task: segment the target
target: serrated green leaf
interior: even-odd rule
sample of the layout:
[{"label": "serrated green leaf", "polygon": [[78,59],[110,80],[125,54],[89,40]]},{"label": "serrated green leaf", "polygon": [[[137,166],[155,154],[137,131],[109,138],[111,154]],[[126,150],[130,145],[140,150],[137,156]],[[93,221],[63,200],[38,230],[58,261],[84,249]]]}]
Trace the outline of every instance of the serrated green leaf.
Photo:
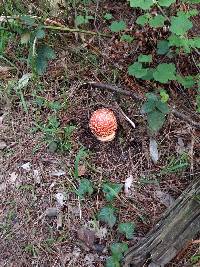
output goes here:
[{"label": "serrated green leaf", "polygon": [[191,18],[190,17],[198,15],[199,13],[197,9],[189,9],[189,10],[185,12],[186,11],[179,11],[177,12],[177,16],[179,16],[183,15],[187,17],[187,18]]},{"label": "serrated green leaf", "polygon": [[154,69],[153,68],[149,68],[147,71],[147,74],[140,78],[143,80],[153,80],[153,75]]},{"label": "serrated green leaf", "polygon": [[135,76],[136,78],[140,78],[146,75],[148,70],[149,69],[143,68],[143,67],[141,63],[137,62],[134,63],[128,67],[128,74],[132,76]]},{"label": "serrated green leaf", "polygon": [[91,181],[87,179],[81,179],[80,182],[78,189],[76,192],[79,196],[82,199],[86,194],[91,195],[92,195],[93,191],[93,186]]},{"label": "serrated green leaf", "polygon": [[117,197],[123,186],[122,184],[112,183],[104,183],[102,187],[103,189],[104,194],[105,192],[105,196],[107,201],[111,201],[116,197]]},{"label": "serrated green leaf", "polygon": [[122,20],[120,21],[113,21],[109,28],[110,28],[111,31],[116,33],[122,31],[126,29],[126,23]]},{"label": "serrated green leaf", "polygon": [[166,40],[160,40],[159,42],[158,40],[157,47],[157,54],[159,55],[163,55],[168,53],[169,51],[169,42]]},{"label": "serrated green leaf", "polygon": [[169,112],[169,108],[166,102],[164,103],[160,100],[159,99],[156,103],[156,105],[157,109],[163,113],[164,114],[168,114]]},{"label": "serrated green leaf", "polygon": [[177,75],[177,81],[185,88],[190,88],[194,86],[195,85],[195,81],[193,77],[194,76],[183,76]]},{"label": "serrated green leaf", "polygon": [[111,228],[115,225],[117,219],[114,213],[115,211],[115,209],[113,207],[109,206],[105,207],[103,207],[100,211],[98,215],[98,218],[99,220],[104,222],[108,224]]},{"label": "serrated green leaf", "polygon": [[120,267],[120,265],[119,261],[112,256],[111,256],[107,258],[106,261],[106,267]]},{"label": "serrated green leaf", "polygon": [[161,112],[157,110],[156,110],[154,111],[153,111],[147,114],[147,118],[148,126],[151,132],[153,133],[157,133],[162,127],[165,121],[165,115]]},{"label": "serrated green leaf", "polygon": [[134,232],[135,228],[135,225],[131,222],[128,222],[124,223],[120,223],[118,227],[119,232],[123,234],[125,234],[126,238],[128,239],[132,239],[133,237]]},{"label": "serrated green leaf", "polygon": [[[186,17],[188,16],[181,14],[183,15],[175,16],[177,17],[173,16],[171,18],[171,24],[170,28],[169,28],[172,33],[179,35],[184,35],[187,31],[193,27],[193,25],[191,21]],[[181,24],[181,28],[180,26]]]},{"label": "serrated green leaf", "polygon": [[176,0],[158,0],[158,4],[161,6],[168,7],[172,4],[176,2]]},{"label": "serrated green leaf", "polygon": [[161,101],[162,103],[166,103],[168,101],[169,97],[169,94],[165,91],[167,90],[161,89],[160,91]]},{"label": "serrated green leaf", "polygon": [[148,22],[151,17],[152,16],[148,13],[147,13],[143,15],[142,15],[137,18],[136,22],[138,25],[142,25],[143,26],[148,23]]},{"label": "serrated green leaf", "polygon": [[149,20],[149,24],[150,26],[156,28],[165,26],[164,25],[164,23],[166,19],[165,17],[161,15],[158,15],[153,17]]},{"label": "serrated green leaf", "polygon": [[144,63],[148,63],[152,62],[152,55],[151,54],[149,55],[140,54],[138,57],[138,62]]},{"label": "serrated green leaf", "polygon": [[125,253],[128,249],[128,245],[125,243],[115,243],[110,246],[111,252],[113,257],[119,261],[123,258],[123,253]]},{"label": "serrated green leaf", "polygon": [[154,79],[159,82],[164,83],[166,83],[171,80],[176,80],[175,74],[176,70],[175,65],[172,63],[162,63],[158,65],[153,74]]},{"label": "serrated green leaf", "polygon": [[110,13],[106,13],[104,16],[104,19],[109,20],[111,20],[113,17],[114,16]]},{"label": "serrated green leaf", "polygon": [[130,35],[125,34],[121,36],[120,41],[122,41],[130,43],[135,39]]},{"label": "serrated green leaf", "polygon": [[129,0],[130,2],[130,7],[134,7],[136,8],[138,7],[144,10],[148,10],[149,9],[154,5],[154,1],[152,0]]}]

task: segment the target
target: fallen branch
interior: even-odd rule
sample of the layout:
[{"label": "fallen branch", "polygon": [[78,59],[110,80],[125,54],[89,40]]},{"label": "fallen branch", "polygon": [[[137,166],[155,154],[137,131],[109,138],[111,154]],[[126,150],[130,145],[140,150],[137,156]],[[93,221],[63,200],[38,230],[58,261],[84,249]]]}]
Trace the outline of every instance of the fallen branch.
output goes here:
[{"label": "fallen branch", "polygon": [[[143,97],[131,91],[120,88],[119,87],[108,84],[92,82],[88,82],[81,84],[79,88],[86,86],[90,86],[94,88],[102,89],[103,90],[107,90],[129,96],[137,100],[144,101],[145,99],[145,97]],[[188,123],[192,126],[198,129],[200,129],[200,123],[197,122],[192,120],[192,119],[183,113],[177,110],[173,107],[171,107],[171,114],[172,114],[180,119],[181,119]]]}]

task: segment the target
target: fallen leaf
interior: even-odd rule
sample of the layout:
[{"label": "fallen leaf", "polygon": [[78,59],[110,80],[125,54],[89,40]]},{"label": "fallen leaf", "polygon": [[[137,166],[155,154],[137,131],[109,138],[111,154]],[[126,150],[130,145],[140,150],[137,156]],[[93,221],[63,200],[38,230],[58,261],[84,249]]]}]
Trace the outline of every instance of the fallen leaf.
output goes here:
[{"label": "fallen leaf", "polygon": [[79,165],[78,168],[78,176],[84,176],[86,172],[86,166],[84,165]]},{"label": "fallen leaf", "polygon": [[179,154],[181,154],[186,150],[185,145],[182,138],[180,137],[179,136],[178,141],[176,145],[176,152]]},{"label": "fallen leaf", "polygon": [[11,184],[15,184],[18,176],[18,174],[14,172],[10,174],[10,179],[9,179]]},{"label": "fallen leaf", "polygon": [[6,148],[7,146],[6,142],[2,141],[0,141],[0,150],[2,150]]},{"label": "fallen leaf", "polygon": [[95,232],[91,230],[84,228],[80,228],[77,233],[78,234],[78,238],[82,241],[90,248],[92,248],[94,244],[95,238]]},{"label": "fallen leaf", "polygon": [[21,168],[27,171],[30,171],[31,169],[31,164],[32,163],[28,162],[23,164],[22,163]]},{"label": "fallen leaf", "polygon": [[159,199],[160,203],[161,203],[167,207],[170,207],[174,202],[175,201],[173,197],[169,194],[160,190],[156,190],[155,193],[156,197]]},{"label": "fallen leaf", "polygon": [[66,174],[66,172],[62,170],[58,170],[57,172],[57,170],[51,173],[52,177],[53,176],[59,177],[62,176]]},{"label": "fallen leaf", "polygon": [[33,170],[33,177],[36,184],[40,184],[41,182],[41,177],[38,170],[34,169],[36,170]]},{"label": "fallen leaf", "polygon": [[47,208],[45,212],[45,215],[49,217],[56,217],[57,216],[59,211],[58,208],[54,207],[50,207],[52,208]]},{"label": "fallen leaf", "polygon": [[62,208],[64,204],[64,197],[63,193],[58,193],[55,195],[58,205],[58,206]]},{"label": "fallen leaf", "polygon": [[150,139],[150,143],[149,147],[150,151],[150,156],[152,160],[155,164],[157,163],[159,159],[158,146],[158,145],[155,139],[151,138]]},{"label": "fallen leaf", "polygon": [[125,181],[124,188],[124,192],[126,196],[128,196],[130,192],[129,192],[133,182],[133,177],[131,174]]}]

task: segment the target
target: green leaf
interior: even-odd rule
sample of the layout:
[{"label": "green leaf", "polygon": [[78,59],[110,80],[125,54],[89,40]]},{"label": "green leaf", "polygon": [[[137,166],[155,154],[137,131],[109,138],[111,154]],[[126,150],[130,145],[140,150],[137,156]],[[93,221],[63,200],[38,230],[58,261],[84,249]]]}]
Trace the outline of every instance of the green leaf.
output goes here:
[{"label": "green leaf", "polygon": [[111,250],[112,256],[119,261],[123,258],[123,254],[128,250],[128,245],[125,243],[115,243],[113,244],[112,244],[110,248]]},{"label": "green leaf", "polygon": [[171,80],[176,80],[175,73],[176,69],[174,64],[172,63],[162,63],[158,65],[153,74],[154,79],[159,82],[164,83],[166,83]]},{"label": "green leaf", "polygon": [[106,267],[120,267],[120,264],[118,260],[112,256],[111,256],[107,258],[106,261]]},{"label": "green leaf", "polygon": [[168,114],[169,112],[169,108],[167,104],[168,103],[164,103],[160,100],[159,99],[156,103],[156,105],[157,109],[163,113],[164,114]]},{"label": "green leaf", "polygon": [[169,51],[169,42],[166,40],[160,40],[159,42],[158,40],[157,47],[157,54],[159,55],[163,55],[168,53]]},{"label": "green leaf", "polygon": [[157,133],[162,127],[165,121],[165,115],[161,112],[157,110],[153,111],[147,114],[147,120],[149,128],[152,133]]},{"label": "green leaf", "polygon": [[121,36],[120,41],[122,41],[130,43],[135,39],[130,35],[125,34]]},{"label": "green leaf", "polygon": [[80,161],[86,158],[88,154],[84,147],[82,147],[78,152],[75,159],[74,173],[74,177],[77,178],[78,178],[79,174],[78,173],[78,169]]},{"label": "green leaf", "polygon": [[166,20],[164,16],[160,15],[156,15],[158,16],[155,16],[149,20],[149,24],[150,26],[156,28],[165,26],[164,25],[165,20]]},{"label": "green leaf", "polygon": [[100,211],[98,215],[98,218],[99,220],[104,222],[108,224],[111,228],[115,225],[117,219],[114,213],[115,211],[115,209],[113,207],[109,206],[105,207],[103,207]]},{"label": "green leaf", "polygon": [[152,55],[151,54],[149,55],[140,54],[138,57],[138,62],[144,63],[148,63],[152,62]]},{"label": "green leaf", "polygon": [[111,31],[116,33],[122,31],[126,29],[126,23],[122,20],[120,21],[116,21],[112,22],[112,23],[109,28],[110,28]]},{"label": "green leaf", "polygon": [[21,44],[27,44],[30,40],[31,36],[30,32],[24,32],[21,36]]},{"label": "green leaf", "polygon": [[194,76],[183,76],[177,75],[177,81],[185,88],[190,88],[194,86],[195,85],[195,81],[193,77]]},{"label": "green leaf", "polygon": [[135,76],[136,78],[140,78],[146,75],[148,70],[148,69],[143,68],[142,64],[138,62],[136,62],[134,63],[128,67],[128,74],[132,76]]},{"label": "green leaf", "polygon": [[106,13],[104,16],[104,19],[109,20],[111,20],[113,17],[114,16],[110,13]]},{"label": "green leaf", "polygon": [[25,15],[22,15],[20,18],[25,24],[29,26],[33,26],[33,25],[35,22],[35,18]]},{"label": "green leaf", "polygon": [[147,100],[142,106],[142,111],[146,113],[149,113],[153,111],[154,109],[155,111],[156,106],[156,102],[158,101],[156,96],[155,96],[156,98],[147,98]]},{"label": "green leaf", "polygon": [[39,28],[36,32],[36,37],[39,39],[43,39],[45,36],[45,31],[44,30],[40,28],[40,30]]},{"label": "green leaf", "polygon": [[92,16],[86,16],[78,15],[77,17],[76,15],[75,22],[78,27],[80,25],[89,23],[89,19],[90,20],[95,18]]},{"label": "green leaf", "polygon": [[189,10],[185,12],[186,11],[178,11],[177,14],[179,16],[183,15],[187,17],[188,18],[198,15],[199,13],[197,9],[189,9]]},{"label": "green leaf", "polygon": [[124,223],[120,223],[118,227],[119,232],[123,234],[125,234],[126,238],[128,239],[132,239],[133,237],[134,232],[135,228],[135,225],[131,222],[128,222]]},{"label": "green leaf", "polygon": [[76,192],[79,196],[82,199],[86,194],[91,195],[92,195],[93,191],[93,186],[91,181],[87,179],[81,179],[80,182],[78,189]]},{"label": "green leaf", "polygon": [[[191,21],[186,17],[188,16],[181,14],[183,15],[175,16],[177,17],[173,16],[171,18],[171,24],[170,28],[169,28],[171,32],[176,34],[179,35],[184,35],[187,31],[193,27],[193,25]],[[180,26],[181,24],[181,28]]]},{"label": "green leaf", "polygon": [[138,25],[142,25],[143,26],[148,23],[148,22],[151,17],[152,16],[148,13],[147,13],[143,15],[142,15],[137,18],[136,22]]},{"label": "green leaf", "polygon": [[154,69],[153,68],[149,68],[148,70],[147,68],[147,74],[144,76],[140,78],[143,80],[153,80],[153,75]]},{"label": "green leaf", "polygon": [[161,6],[168,7],[172,4],[176,2],[176,0],[158,0],[158,4]]},{"label": "green leaf", "polygon": [[42,75],[45,71],[47,67],[48,61],[54,59],[56,56],[52,48],[45,44],[45,45],[40,46],[37,50],[37,55],[35,59],[35,64],[36,70],[39,75]]},{"label": "green leaf", "polygon": [[165,91],[167,90],[161,89],[160,91],[161,101],[162,103],[166,103],[168,101],[169,97],[169,94]]},{"label": "green leaf", "polygon": [[130,2],[130,7],[134,7],[136,8],[138,7],[144,10],[147,10],[151,8],[151,6],[155,5],[154,4],[154,1],[152,0],[129,0]]},{"label": "green leaf", "polygon": [[105,192],[105,196],[107,201],[111,201],[116,197],[117,197],[123,186],[122,184],[112,183],[104,183],[102,187],[103,189],[104,194]]}]

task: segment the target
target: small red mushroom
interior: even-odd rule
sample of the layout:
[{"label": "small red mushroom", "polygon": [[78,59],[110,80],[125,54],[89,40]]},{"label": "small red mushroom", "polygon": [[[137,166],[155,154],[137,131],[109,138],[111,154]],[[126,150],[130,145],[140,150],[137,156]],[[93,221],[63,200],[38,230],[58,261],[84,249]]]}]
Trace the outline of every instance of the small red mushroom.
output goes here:
[{"label": "small red mushroom", "polygon": [[113,111],[106,108],[102,108],[93,112],[93,113],[90,119],[89,126],[91,131],[97,138],[99,140],[104,142],[113,140],[114,139],[117,128],[117,121]]}]

